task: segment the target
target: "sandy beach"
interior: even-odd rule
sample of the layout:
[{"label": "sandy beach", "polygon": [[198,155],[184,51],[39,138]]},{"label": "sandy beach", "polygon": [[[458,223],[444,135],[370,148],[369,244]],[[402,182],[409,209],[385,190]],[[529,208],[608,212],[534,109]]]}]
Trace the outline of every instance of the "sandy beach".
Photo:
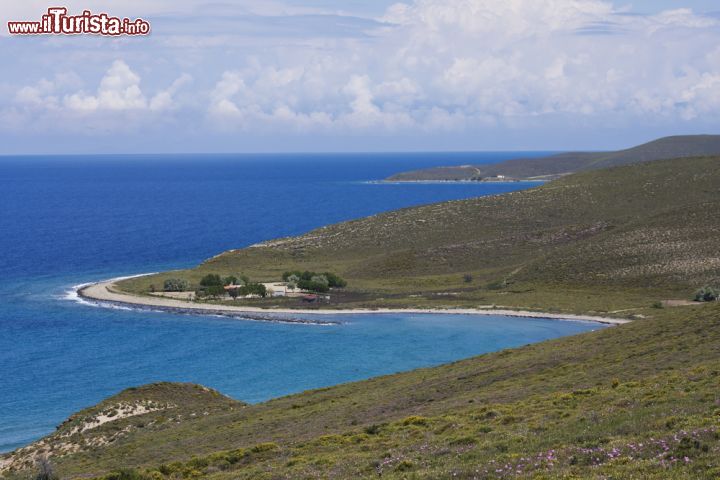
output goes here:
[{"label": "sandy beach", "polygon": [[145,308],[153,308],[178,313],[193,314],[212,314],[228,316],[237,316],[248,315],[251,319],[262,320],[288,321],[302,323],[315,323],[328,324],[336,322],[310,322],[303,320],[272,317],[272,315],[323,315],[397,313],[424,314],[493,315],[574,321],[586,321],[612,325],[619,325],[631,322],[631,320],[597,316],[564,314],[492,308],[423,309],[391,309],[387,308],[369,309],[323,309],[319,310],[303,309],[268,309],[256,307],[212,304],[198,304],[176,299],[157,297],[147,297],[129,294],[118,290],[114,283],[129,277],[115,278],[79,287],[76,294],[85,300]]}]

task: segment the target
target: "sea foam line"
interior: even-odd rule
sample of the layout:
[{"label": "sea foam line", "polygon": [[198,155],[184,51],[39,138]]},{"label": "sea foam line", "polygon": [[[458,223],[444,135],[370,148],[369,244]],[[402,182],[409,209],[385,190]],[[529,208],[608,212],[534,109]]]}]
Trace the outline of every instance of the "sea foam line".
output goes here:
[{"label": "sea foam line", "polygon": [[81,305],[94,307],[128,311],[178,314],[180,315],[238,319],[246,321],[265,322],[298,325],[332,326],[342,324],[342,322],[332,321],[317,321],[302,319],[295,319],[283,318],[283,315],[271,312],[258,314],[250,313],[234,313],[210,311],[187,309],[180,307],[169,307],[145,305],[137,305],[120,301],[106,300],[97,300],[83,296],[80,292],[87,287],[99,283],[114,282],[156,274],[157,272],[146,273],[117,277],[95,282],[90,282],[74,285],[67,290],[61,298]]},{"label": "sea foam line", "polygon": [[123,305],[113,304],[109,302],[93,301],[83,297],[79,293],[79,291],[86,287],[97,283],[113,281],[117,281],[157,274],[159,272],[150,272],[148,273],[136,274],[127,276],[115,277],[108,279],[83,283],[71,286],[58,298],[87,306],[125,310],[136,310],[135,308]]}]

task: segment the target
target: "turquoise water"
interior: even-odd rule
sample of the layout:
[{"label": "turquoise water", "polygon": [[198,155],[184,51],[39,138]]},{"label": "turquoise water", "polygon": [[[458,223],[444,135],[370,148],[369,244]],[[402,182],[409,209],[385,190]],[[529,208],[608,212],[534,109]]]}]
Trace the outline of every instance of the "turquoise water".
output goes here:
[{"label": "turquoise water", "polygon": [[597,324],[500,317],[438,315],[338,315],[334,326],[294,325],[94,307],[79,303],[67,295],[73,285],[116,276],[190,266],[225,249],[241,247],[268,238],[296,234],[321,225],[406,206],[505,192],[534,186],[530,184],[444,184],[391,185],[368,183],[398,171],[434,165],[490,162],[515,157],[519,153],[481,154],[328,155],[65,157],[0,158],[0,451],[10,450],[45,435],[70,414],[130,386],[162,380],[195,382],[208,385],[236,398],[253,403],[284,394],[460,359],[481,353],[600,328]]}]

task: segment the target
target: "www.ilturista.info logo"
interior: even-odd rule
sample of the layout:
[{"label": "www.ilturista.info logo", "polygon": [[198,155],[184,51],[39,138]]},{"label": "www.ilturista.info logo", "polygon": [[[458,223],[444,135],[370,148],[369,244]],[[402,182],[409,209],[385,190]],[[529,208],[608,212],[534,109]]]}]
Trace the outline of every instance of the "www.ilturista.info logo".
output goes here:
[{"label": "www.ilturista.info logo", "polygon": [[10,34],[25,35],[57,34],[66,35],[88,34],[113,36],[128,35],[148,35],[150,31],[150,23],[140,18],[134,19],[113,17],[105,13],[93,14],[87,9],[80,15],[70,16],[66,7],[50,7],[42,17],[40,21],[8,21],[8,30]]}]

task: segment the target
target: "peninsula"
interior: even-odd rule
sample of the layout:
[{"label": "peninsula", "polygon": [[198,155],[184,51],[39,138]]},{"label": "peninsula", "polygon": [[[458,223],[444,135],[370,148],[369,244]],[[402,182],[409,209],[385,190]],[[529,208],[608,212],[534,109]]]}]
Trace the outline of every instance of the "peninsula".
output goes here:
[{"label": "peninsula", "polygon": [[720,155],[720,135],[691,135],[666,137],[641,145],[623,150],[611,152],[567,152],[540,158],[515,159],[493,164],[452,166],[443,166],[394,174],[385,180],[391,182],[468,181],[547,181],[572,173],[657,160],[697,156]]},{"label": "peninsula", "polygon": [[[719,177],[717,156],[652,162],[578,173],[528,190],[499,195],[398,210],[318,229],[298,237],[276,239],[218,255],[192,269],[161,273],[116,281],[112,294],[150,305],[166,302],[169,295],[177,304],[286,310],[389,309],[473,309],[499,306],[505,309],[632,319],[653,302],[690,298],[695,290],[714,281],[717,274],[715,217],[699,213],[717,201]],[[190,294],[201,287],[204,277],[245,277],[258,282],[280,282],[287,271],[334,272],[347,281],[343,288],[329,288],[321,301],[309,303],[292,295],[239,298],[212,296],[183,301],[188,295],[160,292],[167,281],[177,279],[186,284]],[[92,298],[99,289],[84,292]]]}]

